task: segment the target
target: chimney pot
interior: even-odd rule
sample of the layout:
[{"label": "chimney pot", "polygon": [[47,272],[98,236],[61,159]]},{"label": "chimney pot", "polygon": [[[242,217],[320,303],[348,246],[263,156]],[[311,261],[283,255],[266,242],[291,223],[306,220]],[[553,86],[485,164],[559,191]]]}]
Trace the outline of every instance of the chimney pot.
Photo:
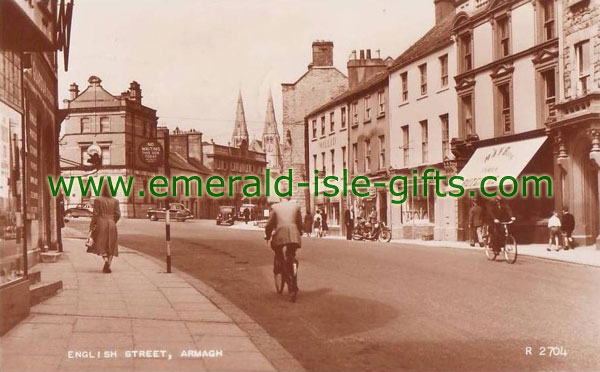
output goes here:
[{"label": "chimney pot", "polygon": [[69,93],[70,91],[70,99],[72,100],[78,97],[79,93],[79,89],[77,84],[76,83],[72,83],[70,86]]},{"label": "chimney pot", "polygon": [[366,51],[366,57],[367,59],[371,59],[371,51],[372,50],[368,49]]},{"label": "chimney pot", "polygon": [[364,50],[361,49],[360,52],[360,59],[363,60],[365,56]]}]

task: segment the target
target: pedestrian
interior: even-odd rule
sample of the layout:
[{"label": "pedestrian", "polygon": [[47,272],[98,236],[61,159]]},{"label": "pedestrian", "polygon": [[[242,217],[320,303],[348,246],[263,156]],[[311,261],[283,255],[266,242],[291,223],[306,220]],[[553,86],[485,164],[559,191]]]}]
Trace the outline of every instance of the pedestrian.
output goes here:
[{"label": "pedestrian", "polygon": [[245,224],[249,224],[248,223],[250,216],[250,211],[248,207],[246,207],[243,212],[245,223]]},{"label": "pedestrian", "polygon": [[477,241],[481,248],[483,246],[482,235],[483,217],[483,213],[482,209],[479,205],[476,200],[472,200],[472,205],[469,211],[469,222],[470,242],[470,246],[475,246],[475,237],[477,237]]},{"label": "pedestrian", "polygon": [[548,221],[549,235],[549,246],[546,251],[551,251],[553,242],[556,244],[556,252],[560,249],[559,243],[559,239],[561,227],[561,222],[556,211],[554,211],[553,214]]},{"label": "pedestrian", "polygon": [[572,233],[575,227],[575,220],[573,215],[569,212],[569,208],[565,205],[563,208],[563,213],[561,221],[561,229],[564,234],[565,238],[564,246],[564,250],[573,249],[573,244]]},{"label": "pedestrian", "polygon": [[328,230],[328,226],[327,213],[323,210],[321,211],[322,219],[322,236],[326,236]]},{"label": "pedestrian", "polygon": [[318,237],[322,237],[322,220],[321,211],[319,210],[317,210],[313,221],[313,228],[316,236]]},{"label": "pedestrian", "polygon": [[377,217],[377,212],[375,207],[373,207],[370,214],[369,215],[369,223],[371,228],[370,233],[370,235],[372,238],[375,232],[375,226],[377,222],[378,218]]},{"label": "pedestrian", "polygon": [[307,236],[310,237],[311,237],[312,227],[313,222],[313,218],[309,210],[307,212],[304,219],[304,232],[306,232]]},{"label": "pedestrian", "polygon": [[111,273],[110,265],[111,266],[113,257],[118,256],[117,231],[116,222],[120,219],[120,215],[119,201],[112,196],[105,182],[101,188],[101,195],[94,199],[93,208],[93,214],[89,228],[89,233],[92,238],[93,243],[88,247],[87,252],[99,255],[103,257],[105,263],[103,269],[103,273]]},{"label": "pedestrian", "polygon": [[346,239],[348,240],[352,240],[352,238],[354,227],[354,222],[355,218],[353,209],[351,208],[347,208],[344,214],[344,222],[346,229]]}]

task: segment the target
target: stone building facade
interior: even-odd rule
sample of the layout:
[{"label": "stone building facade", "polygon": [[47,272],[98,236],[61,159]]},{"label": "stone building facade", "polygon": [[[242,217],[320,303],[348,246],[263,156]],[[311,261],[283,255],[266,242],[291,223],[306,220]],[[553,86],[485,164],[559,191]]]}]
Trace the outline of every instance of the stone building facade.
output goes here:
[{"label": "stone building facade", "polygon": [[[88,80],[89,86],[80,94],[77,84],[72,84],[70,88],[70,99],[64,100],[64,109],[67,115],[63,123],[63,133],[60,141],[61,175],[66,178],[77,176],[87,179],[88,175],[97,179],[101,176],[110,176],[115,180],[119,177],[133,177],[132,191],[128,197],[120,190],[117,196],[121,204],[121,213],[123,217],[134,218],[145,217],[147,209],[156,204],[147,194],[140,196],[137,191],[142,189],[147,190],[151,178],[156,174],[157,170],[146,165],[138,156],[138,148],[144,141],[157,139],[157,111],[142,104],[142,91],[140,85],[135,81],[131,83],[129,89],[117,96],[111,94],[101,86],[101,78],[92,75]],[[90,174],[87,150],[93,144],[101,148],[102,165],[98,173]],[[93,196],[89,193],[84,196],[78,186],[73,194],[66,198],[65,206],[73,206],[79,203],[89,201]]]},{"label": "stone building facade", "polygon": [[547,130],[554,143],[554,172],[556,209],[560,210],[567,206],[575,217],[576,225],[573,237],[581,244],[594,244],[600,250],[600,65],[600,0],[578,1],[561,1],[556,2],[559,24],[560,53],[558,57],[559,69],[562,73],[559,80],[558,99],[556,106],[556,119],[547,124]]},{"label": "stone building facade", "polygon": [[283,129],[281,149],[284,170],[292,169],[294,180],[292,191],[294,201],[300,205],[303,213],[309,203],[307,190],[297,188],[297,182],[307,181],[307,133],[308,129],[305,125],[305,119],[306,115],[324,103],[344,92],[348,88],[347,77],[333,66],[333,43],[329,41],[315,41],[312,45],[312,62],[308,65],[308,69],[295,83],[282,83],[283,116],[282,121]]}]

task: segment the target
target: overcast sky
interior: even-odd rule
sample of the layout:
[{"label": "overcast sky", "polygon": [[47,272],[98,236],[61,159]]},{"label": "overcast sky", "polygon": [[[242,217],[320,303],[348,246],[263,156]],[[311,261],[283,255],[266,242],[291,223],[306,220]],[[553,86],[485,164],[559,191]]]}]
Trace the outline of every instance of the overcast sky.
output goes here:
[{"label": "overcast sky", "polygon": [[315,40],[330,40],[334,42],[334,65],[345,74],[348,57],[353,49],[380,49],[382,57],[388,56],[396,57],[434,24],[433,0],[304,0],[300,1],[284,0],[171,0],[80,0],[75,2],[72,30],[69,72],[61,72],[59,79],[60,101],[68,96],[68,85],[74,81],[84,90],[90,75],[99,76],[105,89],[116,95],[128,88],[131,81],[135,80],[141,84],[144,104],[157,110],[160,124],[185,129],[194,128],[204,133],[203,138],[225,144],[229,141],[233,128],[238,90],[242,91],[250,138],[259,138],[262,134],[269,86],[272,90],[281,136],[281,83],[293,82],[303,74],[311,60],[311,43]]}]

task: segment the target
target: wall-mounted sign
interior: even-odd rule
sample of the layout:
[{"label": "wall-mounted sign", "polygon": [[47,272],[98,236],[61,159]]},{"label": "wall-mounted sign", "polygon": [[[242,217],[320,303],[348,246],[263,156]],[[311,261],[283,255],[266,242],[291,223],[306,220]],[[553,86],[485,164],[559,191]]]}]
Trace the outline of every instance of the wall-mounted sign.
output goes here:
[{"label": "wall-mounted sign", "polygon": [[164,151],[162,145],[157,141],[146,141],[142,142],[138,148],[138,153],[139,157],[146,165],[154,167],[162,165],[164,158]]}]

